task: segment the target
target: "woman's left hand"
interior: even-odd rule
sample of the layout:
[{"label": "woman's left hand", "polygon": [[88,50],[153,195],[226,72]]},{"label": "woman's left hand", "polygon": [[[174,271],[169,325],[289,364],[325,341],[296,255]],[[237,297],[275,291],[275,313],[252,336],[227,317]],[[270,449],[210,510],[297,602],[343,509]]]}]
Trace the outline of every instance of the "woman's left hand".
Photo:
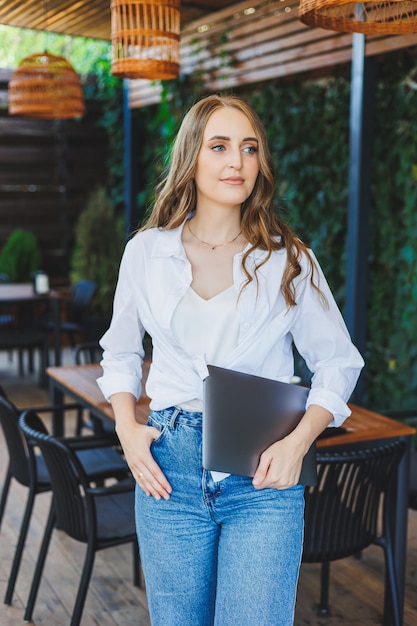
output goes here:
[{"label": "woman's left hand", "polygon": [[294,443],[285,438],[276,442],[266,449],[261,456],[259,464],[253,479],[253,484],[256,489],[270,488],[281,489],[285,489],[293,486],[298,483],[305,451],[304,446],[294,447]]},{"label": "woman's left hand", "polygon": [[304,457],[312,443],[331,421],[333,416],[328,410],[316,405],[310,405],[297,427],[286,437],[274,443],[265,450],[260,457],[260,461],[252,482],[256,489],[268,488],[285,489],[298,484]]}]

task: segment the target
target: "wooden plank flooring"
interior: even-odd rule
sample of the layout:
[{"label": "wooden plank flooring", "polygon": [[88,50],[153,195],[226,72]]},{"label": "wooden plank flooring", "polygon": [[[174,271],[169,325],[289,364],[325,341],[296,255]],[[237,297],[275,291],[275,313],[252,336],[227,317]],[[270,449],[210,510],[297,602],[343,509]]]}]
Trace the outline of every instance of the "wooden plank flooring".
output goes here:
[{"label": "wooden plank flooring", "polygon": [[[303,564],[301,568],[295,626],[375,626],[383,622],[384,566],[382,549],[373,545],[363,553],[361,560],[350,558],[332,564],[330,593],[331,615],[324,617],[317,616],[316,609],[319,593],[319,565]],[[106,550],[97,554],[82,620],[82,626],[149,626],[145,592],[132,585],[132,558],[130,545]],[[32,574],[51,498],[47,493],[37,496],[12,606],[4,606],[3,601],[22,514],[26,499],[27,490],[13,481],[0,534],[0,626],[13,626],[22,622]],[[55,529],[34,613],[34,624],[48,626],[67,626],[69,622],[86,548]],[[18,379],[16,362],[9,363],[6,354],[0,354],[0,383],[18,407],[43,404],[48,400],[46,391],[38,387],[36,376]],[[409,510],[408,549],[404,626],[417,626],[417,511]],[[0,434],[0,489],[2,488],[8,457],[2,431]],[[72,363],[69,353],[64,363]],[[252,626],[267,626],[261,623]]]}]

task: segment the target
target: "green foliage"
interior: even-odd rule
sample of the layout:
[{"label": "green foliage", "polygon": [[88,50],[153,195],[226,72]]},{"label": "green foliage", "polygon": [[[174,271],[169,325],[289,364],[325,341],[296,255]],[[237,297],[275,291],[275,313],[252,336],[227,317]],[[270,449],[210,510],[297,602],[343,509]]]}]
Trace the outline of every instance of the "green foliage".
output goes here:
[{"label": "green foliage", "polygon": [[189,108],[201,97],[205,95],[203,76],[199,71],[191,74],[181,74],[177,79],[169,81],[163,81],[161,101],[159,105],[140,110],[141,134],[143,138],[141,142],[141,151],[139,155],[139,166],[143,174],[142,179],[146,181],[138,196],[139,214],[145,217],[150,209],[154,198],[155,186],[164,174],[171,147],[182,119]]},{"label": "green foliage", "polygon": [[86,207],[80,215],[76,226],[75,235],[76,242],[71,261],[71,280],[74,284],[78,279],[87,279],[97,282],[97,289],[90,307],[93,314],[107,317],[111,315],[113,297],[124,241],[122,220],[117,219],[112,203],[108,197],[104,188],[100,187],[90,194]]},{"label": "green foliage", "polygon": [[409,87],[406,78],[416,67],[416,59],[404,54],[391,56],[379,65],[373,168],[373,211],[371,215],[370,238],[368,322],[368,335],[365,377],[369,405],[389,409],[403,409],[414,408],[416,404],[417,384],[417,183],[415,175],[417,160],[417,92]]},{"label": "green foliage", "polygon": [[[389,54],[378,61],[375,125],[372,166],[372,200],[369,247],[368,305],[364,404],[374,409],[386,410],[415,408],[417,397],[417,61],[410,52]],[[253,105],[265,124],[277,172],[276,207],[292,227],[315,251],[342,312],[346,295],[346,269],[349,262],[346,252],[348,205],[350,86],[350,66],[326,79],[288,82],[271,81],[235,91]],[[146,173],[146,184],[140,194],[140,201],[148,206],[152,201],[154,185],[160,176],[176,129],[189,105],[206,94],[198,75],[194,83],[190,76],[165,84],[163,101],[160,106],[141,111],[142,168]]]},{"label": "green foliage", "polygon": [[90,71],[96,76],[96,85],[89,96],[101,102],[102,112],[98,123],[106,132],[109,146],[108,157],[106,164],[108,173],[107,188],[111,201],[116,210],[122,206],[124,201],[124,124],[123,101],[123,81],[111,75],[111,64],[109,55],[102,57],[96,57]]},{"label": "green foliage", "polygon": [[283,207],[283,216],[302,239],[311,245],[326,273],[340,307],[344,307],[346,226],[347,222],[349,106],[349,77],[343,75],[320,81],[284,84],[269,83],[254,90],[244,90],[241,95],[255,107],[266,127],[270,148],[274,158],[277,177],[276,204]]},{"label": "green foliage", "polygon": [[33,272],[40,269],[41,255],[36,237],[31,233],[22,229],[15,229],[9,236],[5,243],[0,256],[0,272],[6,274],[11,282],[30,282],[32,277]]},{"label": "green foliage", "polygon": [[32,54],[40,53],[46,50],[52,54],[63,56],[70,61],[76,72],[85,77],[92,72],[97,59],[110,58],[110,42],[87,38],[58,34],[49,32],[24,29],[0,24],[0,67],[11,69],[16,68],[22,59]]}]

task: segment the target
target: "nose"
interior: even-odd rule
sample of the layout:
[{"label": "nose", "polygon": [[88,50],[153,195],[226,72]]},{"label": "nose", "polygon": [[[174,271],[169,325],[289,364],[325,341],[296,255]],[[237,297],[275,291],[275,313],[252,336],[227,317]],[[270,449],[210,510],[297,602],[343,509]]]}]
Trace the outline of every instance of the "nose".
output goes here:
[{"label": "nose", "polygon": [[228,162],[229,167],[234,168],[232,169],[239,170],[242,166],[242,154],[239,146],[235,148],[231,148],[229,154],[229,164]]}]

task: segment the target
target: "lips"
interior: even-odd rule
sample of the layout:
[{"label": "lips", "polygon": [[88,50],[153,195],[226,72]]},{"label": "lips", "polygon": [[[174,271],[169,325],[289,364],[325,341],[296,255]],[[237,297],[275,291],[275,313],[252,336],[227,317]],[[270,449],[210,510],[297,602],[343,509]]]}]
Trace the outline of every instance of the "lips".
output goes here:
[{"label": "lips", "polygon": [[239,185],[243,183],[244,181],[244,179],[240,177],[227,177],[229,178],[221,179],[222,182],[233,185]]}]

